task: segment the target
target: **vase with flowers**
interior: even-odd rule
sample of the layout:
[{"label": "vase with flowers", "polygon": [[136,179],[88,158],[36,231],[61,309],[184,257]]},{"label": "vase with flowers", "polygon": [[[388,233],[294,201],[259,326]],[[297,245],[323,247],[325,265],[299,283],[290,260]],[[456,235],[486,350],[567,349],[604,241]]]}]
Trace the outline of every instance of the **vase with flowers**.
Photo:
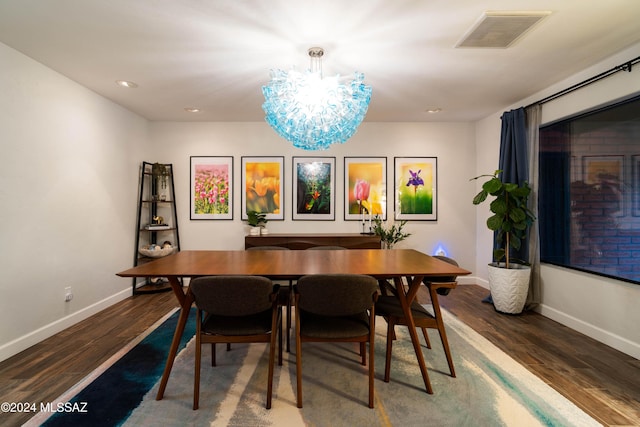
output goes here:
[{"label": "vase with flowers", "polygon": [[373,230],[374,234],[380,236],[383,249],[391,249],[394,245],[412,235],[403,231],[403,228],[408,221],[404,220],[398,223],[394,223],[389,226],[385,224],[380,216],[377,214],[373,220]]}]

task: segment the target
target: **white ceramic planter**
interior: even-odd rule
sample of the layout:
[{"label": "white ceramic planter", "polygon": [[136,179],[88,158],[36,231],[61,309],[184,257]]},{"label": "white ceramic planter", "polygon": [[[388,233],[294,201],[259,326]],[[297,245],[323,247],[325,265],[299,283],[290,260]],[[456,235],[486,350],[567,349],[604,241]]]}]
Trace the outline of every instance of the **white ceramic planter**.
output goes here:
[{"label": "white ceramic planter", "polygon": [[501,263],[497,265],[489,264],[488,268],[488,274],[491,296],[496,310],[503,313],[514,314],[518,314],[522,312],[526,301],[529,287],[531,270],[529,266],[515,264],[511,264],[509,269],[504,268],[504,263]]}]

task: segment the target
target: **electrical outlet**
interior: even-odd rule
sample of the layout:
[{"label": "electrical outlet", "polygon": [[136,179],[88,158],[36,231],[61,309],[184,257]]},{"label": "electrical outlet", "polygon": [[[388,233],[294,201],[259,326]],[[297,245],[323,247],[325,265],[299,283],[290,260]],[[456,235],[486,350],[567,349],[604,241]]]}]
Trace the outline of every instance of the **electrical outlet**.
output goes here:
[{"label": "electrical outlet", "polygon": [[65,302],[68,302],[72,300],[73,298],[72,288],[70,287],[65,287]]}]

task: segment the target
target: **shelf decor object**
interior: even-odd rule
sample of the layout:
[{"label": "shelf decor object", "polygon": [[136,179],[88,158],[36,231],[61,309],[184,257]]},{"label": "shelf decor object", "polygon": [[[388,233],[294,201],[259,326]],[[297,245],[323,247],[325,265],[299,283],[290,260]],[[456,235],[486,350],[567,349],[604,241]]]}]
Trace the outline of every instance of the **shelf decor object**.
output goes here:
[{"label": "shelf decor object", "polygon": [[371,86],[364,84],[364,73],[355,72],[352,80],[343,84],[339,75],[323,78],[321,61],[324,51],[321,47],[313,47],[308,50],[311,65],[309,70],[304,73],[294,70],[286,71],[275,69],[271,71],[271,81],[262,88],[265,101],[262,107],[266,114],[265,120],[279,135],[291,142],[295,147],[307,150],[325,150],[335,143],[344,143],[354,134],[366,115],[372,92]]}]

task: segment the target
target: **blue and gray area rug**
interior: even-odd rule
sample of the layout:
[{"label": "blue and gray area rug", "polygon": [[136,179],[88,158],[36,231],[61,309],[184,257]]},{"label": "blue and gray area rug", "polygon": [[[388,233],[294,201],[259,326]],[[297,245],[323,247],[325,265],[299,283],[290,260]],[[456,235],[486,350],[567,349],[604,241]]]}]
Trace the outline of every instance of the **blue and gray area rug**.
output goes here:
[{"label": "blue and gray area rug", "polygon": [[296,408],[295,353],[284,353],[284,365],[275,369],[272,410],[265,410],[268,353],[265,344],[235,344],[230,352],[218,349],[218,367],[210,367],[209,345],[203,346],[200,410],[192,411],[194,351],[193,318],[189,323],[163,399],[156,402],[155,396],[177,317],[177,312],[160,322],[145,336],[125,349],[104,367],[59,398],[58,402],[86,402],[85,413],[57,413],[48,419],[34,418],[29,425],[66,426],[305,426],[598,426],[597,422],[448,312],[443,312],[458,378],[450,378],[445,357],[436,331],[429,331],[433,349],[424,349],[434,394],[429,396],[425,391],[406,327],[397,327],[398,339],[394,345],[390,384],[383,382],[386,323],[378,318],[376,348],[376,387],[375,409],[368,408],[367,369],[359,363],[356,345],[304,343],[303,348],[303,409]]}]

